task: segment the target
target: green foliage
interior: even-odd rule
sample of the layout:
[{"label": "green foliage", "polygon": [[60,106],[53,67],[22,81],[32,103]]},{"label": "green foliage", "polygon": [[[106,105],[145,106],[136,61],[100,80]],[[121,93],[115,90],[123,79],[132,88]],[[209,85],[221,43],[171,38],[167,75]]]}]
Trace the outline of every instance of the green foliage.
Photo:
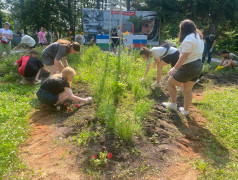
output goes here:
[{"label": "green foliage", "polygon": [[130,141],[133,135],[141,133],[142,125],[142,121],[146,113],[148,113],[153,103],[147,97],[150,92],[150,87],[153,71],[150,72],[147,79],[143,85],[139,80],[143,76],[146,66],[144,61],[138,58],[138,52],[134,52],[128,55],[128,51],[123,51],[120,59],[117,57],[110,54],[104,54],[97,46],[86,49],[84,55],[80,58],[78,66],[79,74],[75,79],[90,84],[92,90],[94,95],[94,98],[97,104],[97,116],[102,122],[106,124],[107,129],[114,132],[122,139],[126,141]]},{"label": "green foliage", "polygon": [[79,136],[75,137],[77,141],[77,144],[80,146],[84,146],[88,144],[90,142],[88,141],[94,140],[95,140],[95,139],[97,135],[97,133],[95,132],[83,130],[77,135]]},{"label": "green foliage", "polygon": [[107,158],[108,152],[106,151],[104,152],[100,152],[99,154],[99,158],[93,158],[93,156],[90,160],[90,164],[91,164],[93,168],[96,168],[101,166],[107,164]]},{"label": "green foliage", "polygon": [[18,155],[18,146],[23,143],[27,136],[29,129],[28,121],[29,115],[28,113],[34,109],[32,108],[36,105],[35,92],[38,87],[33,87],[25,86],[17,84],[1,84],[0,89],[0,168],[0,179],[9,174],[13,170],[19,169],[23,167],[19,160]]},{"label": "green foliage", "polygon": [[219,53],[222,49],[226,49],[230,52],[234,52],[238,53],[238,28],[236,28],[236,30],[224,32],[223,37],[218,39],[218,40],[215,47],[216,47],[216,49]]}]

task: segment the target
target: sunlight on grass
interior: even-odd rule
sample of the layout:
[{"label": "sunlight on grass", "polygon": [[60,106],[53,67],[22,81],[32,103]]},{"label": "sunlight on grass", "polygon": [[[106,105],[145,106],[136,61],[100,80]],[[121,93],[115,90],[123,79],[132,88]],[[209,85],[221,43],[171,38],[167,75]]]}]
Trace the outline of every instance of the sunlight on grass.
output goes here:
[{"label": "sunlight on grass", "polygon": [[[201,161],[204,163],[197,162],[197,167],[204,167],[202,170],[203,173],[202,176],[203,179],[236,179],[238,176],[238,158],[237,160],[238,145],[238,92],[236,88],[224,88],[221,90],[211,90],[206,93],[204,100],[201,101],[199,107],[202,111],[209,121],[207,127],[226,148],[228,149],[229,153],[225,151],[220,150],[217,143],[212,139],[208,140],[212,147],[213,148],[205,148],[205,153],[212,159],[207,159],[207,162]],[[224,160],[226,155],[228,157],[227,161]],[[206,164],[206,167],[203,166]]]}]

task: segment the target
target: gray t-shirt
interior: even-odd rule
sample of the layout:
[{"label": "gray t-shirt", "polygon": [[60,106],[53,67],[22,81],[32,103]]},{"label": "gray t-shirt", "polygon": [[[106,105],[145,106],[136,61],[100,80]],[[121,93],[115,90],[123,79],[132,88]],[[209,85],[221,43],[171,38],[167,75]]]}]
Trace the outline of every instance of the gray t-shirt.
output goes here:
[{"label": "gray t-shirt", "polygon": [[231,60],[229,59],[237,61],[238,60],[238,56],[232,53],[229,53],[229,55],[228,59]]},{"label": "gray t-shirt", "polygon": [[54,59],[57,59],[59,61],[63,58],[67,56],[69,54],[68,49],[67,47],[63,46],[62,45],[62,44],[56,42],[54,43],[53,43],[48,46],[43,50],[42,55],[42,60],[44,64],[48,65],[52,65],[52,62],[54,65]]}]

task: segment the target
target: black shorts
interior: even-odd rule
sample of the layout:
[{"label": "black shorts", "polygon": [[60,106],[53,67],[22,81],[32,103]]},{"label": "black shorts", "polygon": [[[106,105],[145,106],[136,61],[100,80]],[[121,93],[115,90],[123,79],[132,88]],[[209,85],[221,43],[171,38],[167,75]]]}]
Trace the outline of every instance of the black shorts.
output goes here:
[{"label": "black shorts", "polygon": [[166,56],[162,59],[165,63],[170,64],[172,65],[170,66],[174,67],[176,64],[178,60],[180,55],[179,51],[174,52],[176,53],[170,54]]},{"label": "black shorts", "polygon": [[192,81],[196,82],[199,78],[202,72],[202,69],[203,67],[201,59],[198,59],[198,60],[182,65],[176,72],[173,76],[174,79],[180,82],[185,82]]},{"label": "black shorts", "polygon": [[117,38],[111,37],[112,41],[112,48],[117,47],[119,44],[119,39],[120,38],[116,37]]},{"label": "black shorts", "polygon": [[36,94],[37,94],[38,100],[43,104],[53,105],[56,104],[59,98],[59,95],[57,94],[52,94],[47,91],[40,88],[39,89]]}]

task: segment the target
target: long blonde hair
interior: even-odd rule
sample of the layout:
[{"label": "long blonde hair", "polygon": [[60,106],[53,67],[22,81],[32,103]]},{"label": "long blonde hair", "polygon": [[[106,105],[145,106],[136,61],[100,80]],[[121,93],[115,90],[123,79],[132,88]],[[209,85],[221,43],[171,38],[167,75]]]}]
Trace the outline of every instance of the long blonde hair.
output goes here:
[{"label": "long blonde hair", "polygon": [[68,48],[68,52],[72,46],[74,50],[78,52],[80,51],[80,44],[77,42],[70,43],[72,42],[69,41],[64,39],[60,39],[56,42],[62,45],[63,46]]},{"label": "long blonde hair", "polygon": [[55,74],[51,76],[50,75],[50,79],[59,79],[57,78],[62,77],[67,80],[67,77],[70,75],[76,75],[76,73],[74,69],[70,67],[65,67],[67,68],[64,68],[61,74]]}]

